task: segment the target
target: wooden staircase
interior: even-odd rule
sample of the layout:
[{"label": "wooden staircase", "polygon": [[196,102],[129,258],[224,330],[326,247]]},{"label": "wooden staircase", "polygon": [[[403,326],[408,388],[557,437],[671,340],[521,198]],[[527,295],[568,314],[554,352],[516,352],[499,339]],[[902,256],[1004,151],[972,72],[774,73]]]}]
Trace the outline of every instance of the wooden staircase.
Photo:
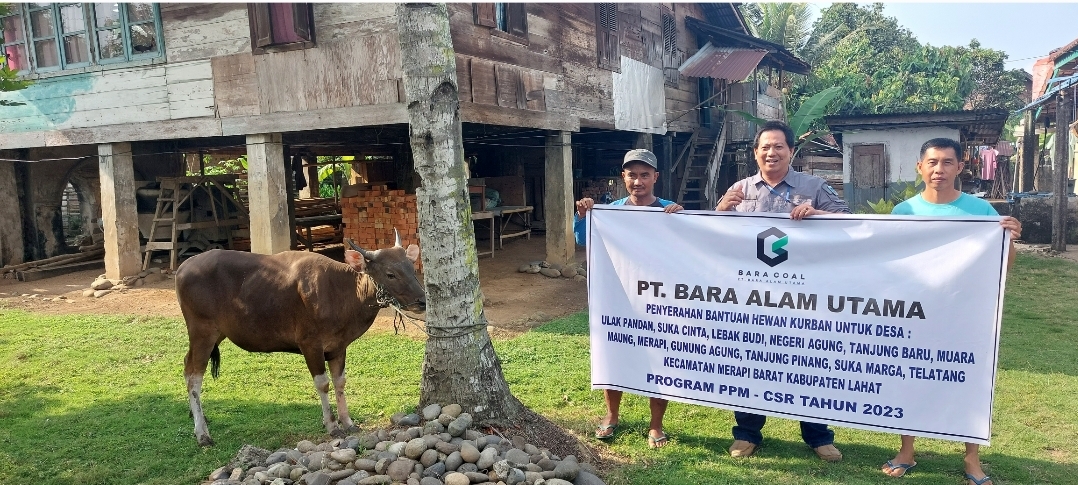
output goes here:
[{"label": "wooden staircase", "polygon": [[718,127],[699,128],[694,132],[675,160],[671,170],[680,182],[675,201],[686,209],[696,209],[700,210],[713,209],[712,202],[715,181],[719,172],[719,161],[725,147],[725,122]]}]

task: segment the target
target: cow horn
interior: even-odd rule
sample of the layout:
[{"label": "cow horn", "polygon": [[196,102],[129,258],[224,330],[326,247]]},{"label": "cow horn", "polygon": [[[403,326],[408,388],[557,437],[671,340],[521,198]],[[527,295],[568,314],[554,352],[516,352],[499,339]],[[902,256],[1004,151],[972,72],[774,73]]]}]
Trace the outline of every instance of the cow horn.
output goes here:
[{"label": "cow horn", "polygon": [[393,247],[402,247],[400,235],[397,229],[395,228],[394,227],[395,239],[395,246]]},{"label": "cow horn", "polygon": [[368,252],[359,247],[354,241],[349,238],[345,238],[346,243],[354,250],[360,253],[365,259],[370,260],[371,258]]}]

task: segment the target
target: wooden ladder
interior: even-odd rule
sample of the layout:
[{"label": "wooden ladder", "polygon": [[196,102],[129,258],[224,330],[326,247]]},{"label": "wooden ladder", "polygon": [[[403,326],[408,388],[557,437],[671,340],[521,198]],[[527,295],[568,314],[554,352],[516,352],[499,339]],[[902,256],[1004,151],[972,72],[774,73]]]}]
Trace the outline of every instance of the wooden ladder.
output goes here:
[{"label": "wooden ladder", "polygon": [[713,130],[706,128],[700,128],[694,133],[680,155],[675,164],[675,169],[680,166],[680,186],[678,190],[676,202],[687,209],[706,209],[704,191],[706,187],[707,170],[716,141]]},{"label": "wooden ladder", "polygon": [[[179,246],[177,221],[180,204],[188,198],[184,196],[182,200],[178,196],[185,192],[180,190],[178,181],[166,178],[160,181],[160,193],[157,201],[154,215],[147,238],[147,242],[144,247],[144,258],[142,270],[148,269],[153,251],[166,250],[170,252],[170,269],[176,269]],[[158,227],[167,225],[171,227],[169,240],[155,241]]]}]

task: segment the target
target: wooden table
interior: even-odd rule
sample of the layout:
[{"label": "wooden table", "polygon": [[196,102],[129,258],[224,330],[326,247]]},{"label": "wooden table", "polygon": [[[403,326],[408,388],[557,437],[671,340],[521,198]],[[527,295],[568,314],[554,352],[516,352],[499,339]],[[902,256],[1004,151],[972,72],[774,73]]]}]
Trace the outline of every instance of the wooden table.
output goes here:
[{"label": "wooden table", "polygon": [[494,213],[491,211],[480,211],[471,213],[471,221],[487,221],[476,224],[480,226],[485,225],[489,230],[490,251],[480,252],[477,243],[477,257],[490,254],[493,258],[495,235],[495,228]]},{"label": "wooden table", "polygon": [[305,246],[306,250],[313,251],[313,238],[311,232],[312,227],[324,225],[332,225],[339,230],[342,222],[342,214],[331,214],[325,215],[302,217],[296,217],[297,234],[300,240]]},{"label": "wooden table", "polygon": [[[525,236],[530,240],[531,227],[530,226],[530,215],[533,210],[533,206],[504,206],[490,209],[499,220],[498,229],[499,250],[502,248],[502,242],[506,239],[521,236]],[[510,233],[505,232],[509,224],[515,220],[523,229]]]}]

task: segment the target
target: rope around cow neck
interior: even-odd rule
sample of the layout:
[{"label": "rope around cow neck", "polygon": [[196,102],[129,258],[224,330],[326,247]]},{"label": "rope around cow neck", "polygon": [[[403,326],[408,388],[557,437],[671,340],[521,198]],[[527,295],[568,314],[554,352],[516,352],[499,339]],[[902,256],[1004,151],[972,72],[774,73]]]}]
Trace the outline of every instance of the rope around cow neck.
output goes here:
[{"label": "rope around cow neck", "polygon": [[407,328],[407,324],[410,323],[424,333],[430,338],[456,338],[469,334],[486,325],[485,323],[480,323],[468,325],[432,327],[440,331],[447,331],[453,329],[465,329],[457,333],[445,335],[435,335],[430,332],[425,320],[414,317],[408,314],[402,307],[399,301],[392,296],[384,287],[376,282],[374,282],[376,290],[376,299],[377,303],[380,308],[391,308],[394,312],[393,324],[395,335]]}]

